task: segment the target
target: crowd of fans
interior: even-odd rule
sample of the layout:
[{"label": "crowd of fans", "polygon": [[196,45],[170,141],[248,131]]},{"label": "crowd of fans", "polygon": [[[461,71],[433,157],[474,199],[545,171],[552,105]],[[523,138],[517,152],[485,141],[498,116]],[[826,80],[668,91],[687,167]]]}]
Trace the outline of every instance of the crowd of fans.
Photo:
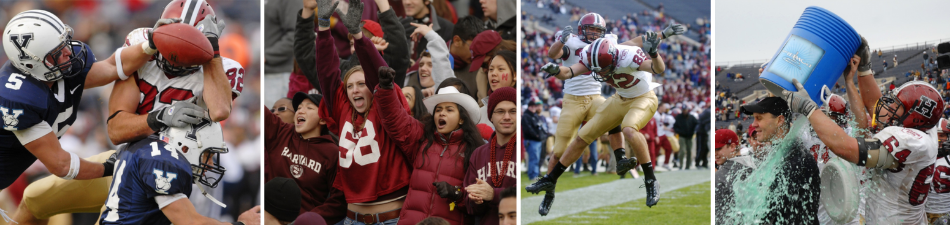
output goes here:
[{"label": "crowd of fans", "polygon": [[[228,169],[220,185],[211,194],[226,204],[228,208],[222,208],[202,197],[191,198],[200,214],[222,221],[235,221],[239,214],[260,203],[258,199],[260,195],[260,109],[260,35],[259,6],[239,1],[210,1],[219,19],[224,19],[227,26],[219,41],[221,55],[239,62],[245,68],[243,93],[234,101],[229,119],[222,121],[225,138],[230,152],[221,156],[221,164]],[[152,28],[168,1],[144,1],[132,0],[110,1],[56,1],[18,0],[14,1],[0,1],[0,24],[6,24],[10,18],[20,12],[32,9],[42,9],[54,13],[74,30],[73,39],[88,44],[98,60],[104,60],[123,44],[127,34],[134,29],[144,27]],[[81,157],[88,157],[116,148],[109,140],[106,129],[107,110],[112,84],[103,87],[87,90],[78,106],[77,120],[60,139],[64,149],[77,154]],[[21,178],[27,183],[51,175],[38,160]],[[93,224],[99,217],[99,213],[68,215],[75,224]],[[13,213],[17,201],[0,200],[0,208]],[[8,199],[14,193],[0,191],[0,199]],[[8,61],[5,54],[0,54],[0,64]],[[199,197],[200,193],[190,195]]]},{"label": "crowd of fans", "polygon": [[265,199],[275,205],[267,205],[265,219],[285,223],[316,215],[330,224],[424,223],[438,220],[451,224],[513,224],[514,208],[506,201],[516,184],[515,156],[516,106],[516,0],[481,1],[413,0],[285,0],[265,3],[265,82],[268,87],[264,102],[272,113],[265,113],[265,181],[267,185],[296,184],[300,190],[299,197],[266,194]]}]

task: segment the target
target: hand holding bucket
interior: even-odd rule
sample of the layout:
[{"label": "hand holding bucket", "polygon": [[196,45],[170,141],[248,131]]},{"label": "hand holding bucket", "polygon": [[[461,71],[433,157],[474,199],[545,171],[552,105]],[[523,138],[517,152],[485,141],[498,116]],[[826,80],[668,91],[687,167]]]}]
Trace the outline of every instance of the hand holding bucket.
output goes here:
[{"label": "hand holding bucket", "polygon": [[802,15],[779,50],[772,58],[760,77],[760,82],[772,93],[777,96],[782,96],[782,90],[799,91],[790,81],[795,80],[802,81],[802,85],[810,94],[810,98],[820,106],[824,103],[821,89],[826,86],[833,86],[841,75],[850,60],[861,44],[860,35],[844,20],[829,11],[819,7],[812,6],[805,9]]}]

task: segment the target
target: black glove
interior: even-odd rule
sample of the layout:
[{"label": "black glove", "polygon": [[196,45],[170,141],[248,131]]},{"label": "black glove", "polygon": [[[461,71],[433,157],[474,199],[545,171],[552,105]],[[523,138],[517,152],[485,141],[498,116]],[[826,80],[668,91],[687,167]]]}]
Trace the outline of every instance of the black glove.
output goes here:
[{"label": "black glove", "polygon": [[432,183],[436,187],[437,193],[441,198],[445,198],[450,200],[454,200],[462,198],[461,187],[459,186],[455,186],[451,185],[444,181],[436,182]]},{"label": "black glove", "polygon": [[103,177],[112,176],[113,176],[114,171],[115,167],[115,163],[117,160],[117,152],[114,152],[106,161],[102,163],[104,167],[103,176]]},{"label": "black glove", "polygon": [[[317,11],[317,15],[318,25],[321,27],[330,27],[330,18],[335,11],[339,3],[338,1],[334,2],[335,1],[329,0],[317,0],[317,4],[318,6]],[[333,2],[333,5],[329,4]]]},{"label": "black glove", "polygon": [[172,127],[182,127],[191,124],[197,124],[201,122],[202,118],[204,118],[204,109],[192,103],[184,101],[177,102],[170,106],[152,112],[148,114],[147,121],[148,125],[154,131],[159,131],[164,128],[169,126]]},{"label": "black glove", "polygon": [[950,141],[943,141],[938,149],[937,157],[938,159],[943,158],[949,155],[950,155]]},{"label": "black glove", "polygon": [[394,88],[393,84],[393,80],[395,73],[394,69],[390,67],[384,66],[379,68],[378,72],[379,78],[379,86],[384,89],[390,90]]},{"label": "black glove", "polygon": [[152,29],[147,32],[149,48],[154,49],[152,50],[157,50],[157,48],[154,43],[153,40],[155,40],[151,37],[153,36],[153,32],[161,26],[167,25],[169,24],[178,23],[182,21],[180,18],[169,18],[165,19],[159,19],[155,24]]},{"label": "black glove", "polygon": [[362,26],[363,2],[360,0],[349,0],[349,7],[347,13],[344,17],[343,22],[349,33],[354,35],[362,32]]}]

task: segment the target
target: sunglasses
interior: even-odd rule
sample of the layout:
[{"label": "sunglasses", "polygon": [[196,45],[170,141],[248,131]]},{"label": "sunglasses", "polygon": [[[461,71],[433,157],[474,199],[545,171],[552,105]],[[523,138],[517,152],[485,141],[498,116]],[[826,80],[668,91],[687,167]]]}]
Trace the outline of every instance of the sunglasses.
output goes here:
[{"label": "sunglasses", "polygon": [[288,111],[292,111],[292,109],[288,107],[282,106],[283,107],[279,107],[275,109],[271,109],[271,111],[272,113]]}]

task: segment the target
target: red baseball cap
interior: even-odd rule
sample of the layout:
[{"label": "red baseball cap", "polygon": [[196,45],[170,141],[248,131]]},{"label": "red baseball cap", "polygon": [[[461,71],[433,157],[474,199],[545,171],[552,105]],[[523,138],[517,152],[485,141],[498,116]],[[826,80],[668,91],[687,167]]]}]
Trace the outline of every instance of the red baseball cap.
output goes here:
[{"label": "red baseball cap", "polygon": [[362,28],[367,30],[374,36],[382,38],[384,35],[384,33],[379,23],[376,22],[371,20],[363,20],[364,24]]},{"label": "red baseball cap", "polygon": [[717,149],[721,148],[725,145],[734,144],[738,143],[738,137],[734,131],[727,129],[720,129],[715,131],[715,148]]},{"label": "red baseball cap", "polygon": [[471,63],[470,72],[476,71],[480,68],[486,57],[489,52],[502,42],[502,39],[499,33],[493,30],[487,30],[480,33],[474,38],[470,48],[472,59]]}]

